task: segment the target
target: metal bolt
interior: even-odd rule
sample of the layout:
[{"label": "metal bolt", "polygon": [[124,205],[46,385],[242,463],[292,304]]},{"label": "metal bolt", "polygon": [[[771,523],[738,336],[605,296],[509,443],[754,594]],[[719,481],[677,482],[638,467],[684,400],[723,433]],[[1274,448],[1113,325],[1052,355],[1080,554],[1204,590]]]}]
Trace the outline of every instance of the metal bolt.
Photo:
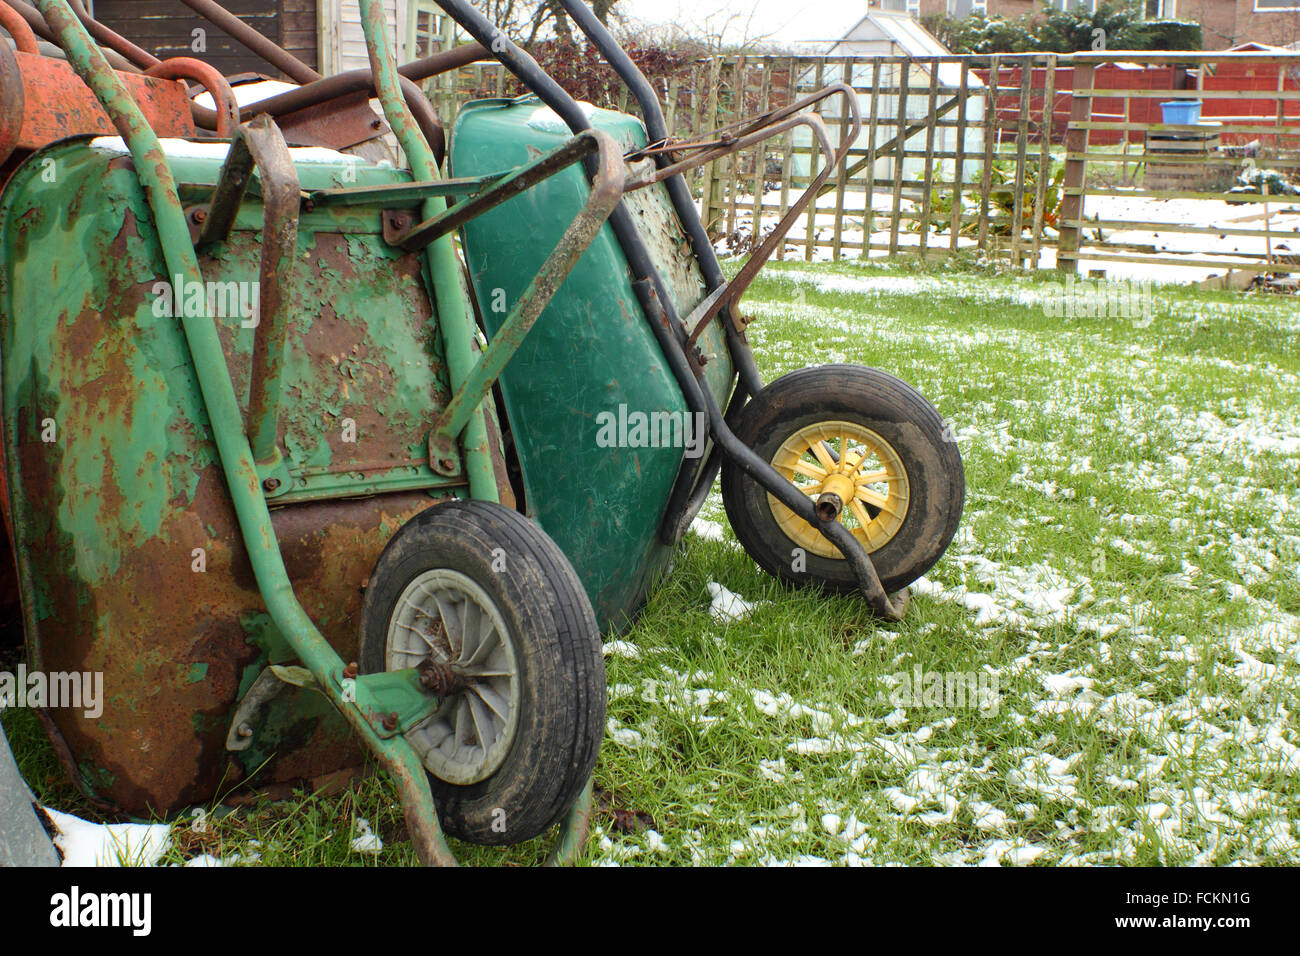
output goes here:
[{"label": "metal bolt", "polygon": [[343,668],[343,677],[346,679],[355,679],[359,670],[357,662],[350,662]]},{"label": "metal bolt", "polygon": [[192,220],[196,223],[202,223],[206,221],[207,217],[207,211],[202,208],[196,208],[192,214]]},{"label": "metal bolt", "polygon": [[246,723],[241,723],[237,729],[237,735],[241,738],[248,738],[253,735],[253,731],[249,724],[245,722]]},{"label": "metal bolt", "polygon": [[386,715],[383,719],[383,725],[386,730],[391,731],[397,729],[399,721],[397,713],[393,712]]},{"label": "metal bolt", "polygon": [[454,471],[456,467],[456,463],[455,459],[448,457],[438,459],[439,468],[444,471]]},{"label": "metal bolt", "polygon": [[263,481],[263,487],[266,492],[273,492],[277,490],[280,485],[280,481],[275,478],[268,478]]},{"label": "metal bolt", "polygon": [[428,657],[417,665],[421,685],[436,697],[443,698],[461,693],[469,686],[470,680],[463,674],[448,664]]}]

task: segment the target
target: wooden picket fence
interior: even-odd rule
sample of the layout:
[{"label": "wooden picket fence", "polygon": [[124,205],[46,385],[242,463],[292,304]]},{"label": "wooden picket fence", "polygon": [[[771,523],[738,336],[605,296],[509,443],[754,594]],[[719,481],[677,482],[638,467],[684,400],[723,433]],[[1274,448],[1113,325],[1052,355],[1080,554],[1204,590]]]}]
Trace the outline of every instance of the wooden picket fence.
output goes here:
[{"label": "wooden picket fence", "polygon": [[[738,56],[701,59],[658,82],[669,127],[680,140],[690,140],[838,81],[855,90],[862,128],[846,161],[792,231],[780,256],[810,259],[905,255],[923,258],[962,254],[1034,267],[1090,268],[1110,262],[1157,262],[1262,272],[1300,272],[1300,197],[1288,192],[1300,169],[1300,54],[1202,53],[1054,55],[807,57]],[[704,221],[720,245],[740,254],[755,246],[817,174],[822,158],[808,135],[795,131],[691,173]],[[429,94],[445,117],[470,97],[517,95],[520,87],[496,63],[479,63],[433,82]],[[1160,200],[1206,200],[1251,208],[1247,226],[1197,220],[1199,213],[1157,205]],[[851,116],[842,97],[830,97],[816,107],[837,145],[851,132]],[[1161,103],[1199,103],[1201,122],[1164,123]],[[1238,247],[1197,253],[1195,239],[1232,236]],[[596,105],[635,112],[625,90]],[[1257,191],[1241,191],[1240,176],[1259,170]]]}]

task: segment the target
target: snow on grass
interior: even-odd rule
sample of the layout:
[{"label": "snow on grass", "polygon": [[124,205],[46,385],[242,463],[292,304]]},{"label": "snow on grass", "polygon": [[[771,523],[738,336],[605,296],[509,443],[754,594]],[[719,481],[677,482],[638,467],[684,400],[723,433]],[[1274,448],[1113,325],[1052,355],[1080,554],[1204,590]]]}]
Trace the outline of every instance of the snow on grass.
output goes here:
[{"label": "snow on grass", "polygon": [[[950,422],[967,466],[968,495],[963,527],[946,557],[917,584],[906,620],[881,628],[855,601],[795,593],[769,581],[734,544],[719,501],[711,497],[676,571],[632,633],[654,634],[655,652],[611,661],[611,720],[657,732],[657,750],[609,748],[598,777],[654,816],[672,862],[1005,865],[1300,862],[1294,817],[1300,796],[1300,520],[1300,397],[1294,300],[1155,288],[1153,320],[1049,318],[1042,278],[798,264],[778,266],[747,297],[756,354],[769,378],[818,361],[854,361],[883,367],[917,386]],[[894,705],[898,675],[919,664],[928,670],[984,672],[999,682],[997,711]],[[699,581],[744,594],[758,605],[741,626],[713,620]],[[618,854],[622,836],[609,833],[591,856],[599,862],[654,862]]]}]

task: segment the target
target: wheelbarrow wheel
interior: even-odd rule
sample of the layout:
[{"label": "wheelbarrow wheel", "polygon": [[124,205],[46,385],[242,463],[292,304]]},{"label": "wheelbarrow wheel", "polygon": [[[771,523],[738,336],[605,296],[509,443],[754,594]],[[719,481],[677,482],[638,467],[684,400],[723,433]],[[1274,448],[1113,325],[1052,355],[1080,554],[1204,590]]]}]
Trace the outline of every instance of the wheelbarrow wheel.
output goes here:
[{"label": "wheelbarrow wheel", "polygon": [[[801,369],[772,382],[744,408],[736,433],[762,458],[822,506],[828,507],[866,548],[887,593],[897,592],[925,573],[943,554],[956,532],[964,502],[964,474],[959,451],[939,414],[915,389],[883,371],[852,365],[830,365]],[[765,571],[789,583],[846,594],[857,589],[856,577],[838,550],[818,531],[758,485],[731,459],[722,468],[721,492],[729,520],[742,546]]]},{"label": "wheelbarrow wheel", "polygon": [[599,631],[589,600],[572,566],[547,534],[516,511],[483,501],[456,501],[433,506],[406,523],[387,544],[370,577],[363,606],[359,665],[363,674],[423,665],[432,671],[441,701],[437,713],[405,734],[428,769],[442,827],[450,835],[476,843],[498,845],[529,840],[561,820],[591,776],[605,725],[605,676]]}]

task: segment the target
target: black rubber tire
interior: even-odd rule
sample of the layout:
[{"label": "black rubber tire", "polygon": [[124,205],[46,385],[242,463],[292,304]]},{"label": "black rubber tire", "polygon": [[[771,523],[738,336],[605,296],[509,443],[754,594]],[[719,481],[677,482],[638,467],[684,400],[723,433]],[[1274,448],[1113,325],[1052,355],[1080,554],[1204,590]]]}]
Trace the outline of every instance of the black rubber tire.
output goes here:
[{"label": "black rubber tire", "polygon": [[[501,845],[530,840],[561,820],[591,776],[605,727],[606,687],[600,633],[586,592],[567,558],[544,531],[517,512],[490,502],[462,500],[435,505],[412,519],[393,536],[374,567],[363,603],[359,659],[361,673],[384,671],[390,618],[400,596],[413,578],[430,569],[451,569],[469,577],[492,598],[510,634],[520,675],[518,728],[503,764],[485,780],[458,786],[429,775],[442,826],[449,835],[474,843]],[[493,570],[494,554],[505,555],[504,570]]]},{"label": "black rubber tire", "polygon": [[[910,502],[902,525],[891,539],[870,555],[886,593],[898,592],[925,573],[942,556],[956,532],[964,505],[965,483],[960,453],[935,408],[913,388],[886,372],[855,365],[827,365],[801,369],[773,381],[744,408],[736,433],[764,461],[771,462],[786,439],[798,430],[821,421],[845,420],[872,429],[894,448],[907,472]],[[767,503],[767,493],[730,458],[723,466],[721,488],[724,505],[734,532],[747,553],[768,573],[795,586],[813,586],[835,594],[857,591],[857,582],[846,560],[805,553],[803,571],[794,570],[793,553],[797,545],[777,524]]]}]

